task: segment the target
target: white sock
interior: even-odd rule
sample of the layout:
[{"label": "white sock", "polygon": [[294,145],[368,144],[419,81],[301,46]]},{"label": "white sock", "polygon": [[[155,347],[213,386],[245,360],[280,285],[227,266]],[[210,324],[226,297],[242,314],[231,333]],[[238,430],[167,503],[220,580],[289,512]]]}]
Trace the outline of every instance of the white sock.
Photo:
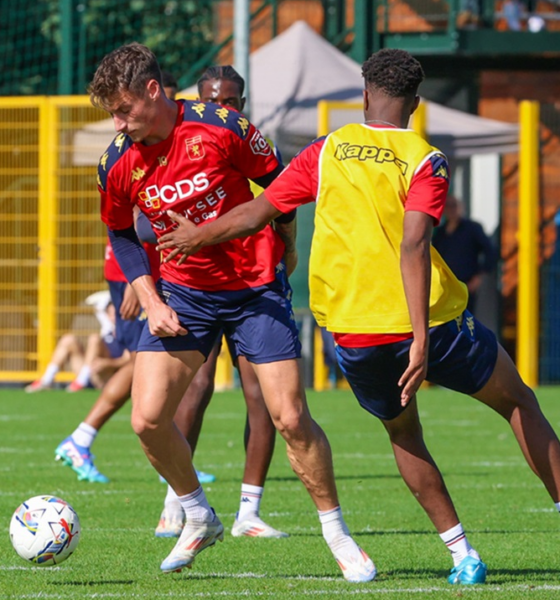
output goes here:
[{"label": "white sock", "polygon": [[90,366],[86,365],[82,366],[82,367],[75,380],[76,382],[85,387],[89,384],[90,380],[91,370]]},{"label": "white sock", "polygon": [[241,496],[238,515],[237,518],[240,522],[251,516],[258,516],[264,488],[248,484],[242,483],[241,490]]},{"label": "white sock", "polygon": [[79,446],[84,447],[89,449],[93,443],[98,433],[98,430],[83,421],[78,427],[72,434],[72,438],[75,444]]},{"label": "white sock", "polygon": [[558,503],[555,503],[555,505],[558,511],[560,512],[560,502],[556,502]]},{"label": "white sock", "polygon": [[202,487],[201,486],[193,492],[185,495],[178,498],[185,513],[187,521],[191,520],[204,521],[213,521],[213,512],[208,502]]},{"label": "white sock", "polygon": [[328,511],[318,511],[319,518],[322,525],[322,529],[323,537],[329,545],[334,540],[341,535],[350,536],[348,528],[343,518],[341,508],[339,507]]},{"label": "white sock", "polygon": [[53,382],[57,373],[58,373],[59,369],[58,365],[54,364],[55,363],[50,363],[47,367],[44,374],[41,378],[41,382],[45,385],[51,385]]},{"label": "white sock", "polygon": [[179,499],[177,495],[173,489],[169,484],[167,487],[167,492],[164,503],[167,505],[174,505],[178,503],[179,503]]},{"label": "white sock", "polygon": [[439,535],[448,548],[452,556],[455,566],[459,565],[462,560],[467,556],[471,556],[478,559],[480,558],[478,554],[471,546],[460,522],[455,526],[444,532]]}]

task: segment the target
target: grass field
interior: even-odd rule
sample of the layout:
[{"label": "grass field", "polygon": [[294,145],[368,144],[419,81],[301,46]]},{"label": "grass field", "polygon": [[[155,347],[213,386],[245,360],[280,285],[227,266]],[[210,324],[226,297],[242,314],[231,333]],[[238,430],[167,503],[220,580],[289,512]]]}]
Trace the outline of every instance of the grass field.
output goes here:
[{"label": "grass field", "polygon": [[[435,531],[399,477],[386,436],[377,421],[359,408],[349,392],[308,393],[311,410],[331,440],[342,506],[350,528],[377,565],[378,575],[373,583],[356,585],[345,583],[323,540],[313,505],[288,465],[283,440],[279,439],[262,506],[262,516],[275,527],[292,533],[289,539],[269,540],[230,537],[229,532],[238,503],[244,455],[242,441],[244,414],[242,396],[237,392],[216,394],[209,409],[195,463],[199,468],[217,474],[217,481],[204,489],[226,527],[226,540],[198,556],[194,568],[181,574],[161,575],[158,566],[175,542],[153,537],[165,493],[130,428],[128,407],[111,420],[95,443],[96,464],[112,481],[106,485],[77,482],[73,471],[53,461],[53,448],[77,426],[96,396],[94,392],[71,394],[59,391],[28,395],[19,390],[0,389],[0,519],[4,533],[0,538],[0,599],[163,598],[304,598],[347,599],[376,594],[389,599],[449,598],[560,599],[559,516],[543,487],[527,467],[507,425],[478,402],[438,388],[421,392],[420,406],[427,442],[445,477],[469,537],[489,566],[487,585],[459,589],[445,582],[452,561]],[[82,538],[74,555],[57,568],[40,568],[27,565],[11,548],[7,531],[11,515],[20,502],[36,494],[56,494],[72,504],[81,518]],[[546,388],[539,390],[540,401],[555,430],[560,433],[560,389]]]}]

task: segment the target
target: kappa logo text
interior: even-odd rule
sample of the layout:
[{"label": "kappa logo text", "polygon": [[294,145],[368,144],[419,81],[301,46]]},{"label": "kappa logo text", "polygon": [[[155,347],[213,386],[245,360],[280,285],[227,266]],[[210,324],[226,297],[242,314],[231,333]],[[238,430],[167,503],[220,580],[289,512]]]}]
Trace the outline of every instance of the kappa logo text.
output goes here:
[{"label": "kappa logo text", "polygon": [[378,163],[386,163],[384,162],[394,163],[399,169],[404,176],[409,165],[406,162],[398,158],[392,150],[385,148],[380,148],[376,146],[372,146],[343,143],[337,146],[335,152],[335,158],[341,161],[349,159],[356,159],[362,161],[373,159]]}]

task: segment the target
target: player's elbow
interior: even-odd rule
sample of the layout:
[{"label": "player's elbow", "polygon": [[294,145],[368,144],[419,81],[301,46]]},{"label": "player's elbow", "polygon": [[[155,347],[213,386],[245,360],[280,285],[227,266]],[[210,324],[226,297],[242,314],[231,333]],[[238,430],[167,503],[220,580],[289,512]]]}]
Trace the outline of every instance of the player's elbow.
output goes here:
[{"label": "player's elbow", "polygon": [[430,243],[427,239],[423,237],[415,238],[406,237],[402,240],[400,249],[401,251],[401,256],[412,256],[429,255]]}]

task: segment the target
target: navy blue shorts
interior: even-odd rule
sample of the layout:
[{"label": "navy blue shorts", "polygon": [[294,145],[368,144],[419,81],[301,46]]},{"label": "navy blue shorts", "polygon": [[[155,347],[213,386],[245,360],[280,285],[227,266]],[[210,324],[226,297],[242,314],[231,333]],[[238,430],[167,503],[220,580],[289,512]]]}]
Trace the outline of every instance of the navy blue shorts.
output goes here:
[{"label": "navy blue shorts", "polygon": [[184,336],[160,338],[151,334],[147,326],[143,332],[138,347],[138,351],[174,351],[197,350],[207,357],[222,332],[226,335],[234,356],[244,356],[251,362],[259,364],[301,357],[301,346],[293,314],[282,283],[277,279],[267,285],[235,291],[207,292],[160,280],[157,285],[161,298],[176,312],[182,326],[189,332]]},{"label": "navy blue shorts", "polygon": [[141,334],[146,323],[146,316],[143,309],[135,320],[125,320],[120,317],[120,308],[123,300],[125,288],[128,284],[125,282],[108,281],[111,298],[115,308],[116,317],[116,338],[119,344],[131,352],[136,352]]},{"label": "navy blue shorts", "polygon": [[103,340],[111,358],[117,358],[121,357],[125,349],[116,338],[112,333],[104,335]]},{"label": "navy blue shorts", "polygon": [[[285,295],[286,304],[286,308],[289,312],[290,318],[293,322],[295,327],[295,317],[293,311],[292,301],[293,291],[290,284],[286,270],[285,264],[282,260],[276,267],[276,281],[281,285],[283,294]],[[226,335],[226,341],[233,364],[236,365],[239,354],[235,343]],[[223,335],[223,331],[218,335],[220,345]]]},{"label": "navy blue shorts", "polygon": [[[461,317],[442,325],[430,328],[429,333],[430,342],[429,349],[427,381],[469,395],[476,393],[486,384],[494,370],[497,358],[498,345],[495,335],[472,316],[469,312],[465,311]],[[383,420],[390,420],[398,416],[403,410],[400,399],[401,389],[397,383],[408,366],[409,352],[412,338],[395,343],[364,348],[348,348],[337,346],[336,350],[338,362],[361,406],[366,410]]]}]

